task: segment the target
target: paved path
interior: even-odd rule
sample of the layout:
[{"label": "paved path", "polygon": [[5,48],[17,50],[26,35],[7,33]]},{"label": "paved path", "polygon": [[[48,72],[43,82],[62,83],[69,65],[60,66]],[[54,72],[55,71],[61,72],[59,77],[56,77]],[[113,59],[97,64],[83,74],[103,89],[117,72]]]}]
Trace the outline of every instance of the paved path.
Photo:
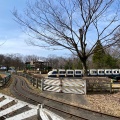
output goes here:
[{"label": "paved path", "polygon": [[70,103],[74,103],[78,104],[87,105],[88,104],[85,98],[84,99],[84,95],[73,94],[65,93],[61,93],[51,92],[43,91],[42,94],[46,96],[51,96],[49,97],[53,98],[63,101],[61,100],[66,101],[68,101]]}]

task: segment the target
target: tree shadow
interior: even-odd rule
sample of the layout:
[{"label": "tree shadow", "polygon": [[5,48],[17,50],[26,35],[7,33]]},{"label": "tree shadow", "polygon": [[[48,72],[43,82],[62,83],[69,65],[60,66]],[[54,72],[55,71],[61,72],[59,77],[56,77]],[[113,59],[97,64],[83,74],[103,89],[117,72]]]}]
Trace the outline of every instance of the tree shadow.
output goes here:
[{"label": "tree shadow", "polygon": [[118,91],[111,91],[113,92],[107,91],[89,91],[88,90],[87,95],[100,95],[105,94],[103,95],[114,94],[120,92],[120,90],[116,90]]}]

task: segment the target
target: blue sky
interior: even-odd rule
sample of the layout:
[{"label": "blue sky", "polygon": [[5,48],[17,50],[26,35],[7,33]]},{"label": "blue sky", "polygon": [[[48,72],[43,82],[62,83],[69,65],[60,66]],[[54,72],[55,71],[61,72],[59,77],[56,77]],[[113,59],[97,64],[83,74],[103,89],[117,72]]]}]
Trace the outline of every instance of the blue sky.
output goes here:
[{"label": "blue sky", "polygon": [[19,53],[23,55],[34,55],[46,57],[49,55],[57,55],[61,56],[61,55],[65,56],[69,54],[70,54],[70,52],[64,51],[50,51],[42,49],[38,47],[28,45],[25,41],[29,38],[28,37],[26,34],[24,34],[19,24],[14,21],[13,18],[14,18],[11,12],[12,12],[15,7],[19,12],[25,11],[24,10],[26,7],[26,0],[0,0],[0,54],[10,54]]},{"label": "blue sky", "polygon": [[[35,55],[43,57],[46,57],[50,55],[65,56],[65,57],[71,55],[71,53],[70,52],[66,50],[56,51],[41,49],[43,48],[28,45],[25,41],[29,39],[29,37],[24,33],[23,32],[20,25],[13,20],[14,18],[14,17],[11,12],[12,12],[15,7],[18,11],[20,13],[24,11],[26,7],[26,1],[28,0],[0,0],[0,54],[10,54],[19,53],[23,55]],[[92,42],[94,43],[95,33],[93,35],[93,28],[91,31],[92,34],[89,34],[88,37],[90,40],[88,43],[90,45],[88,46],[93,45]],[[102,25],[100,21],[100,23],[99,27],[102,28],[107,22],[102,23]],[[110,14],[112,17],[113,13],[113,12]],[[114,10],[110,10],[112,11]],[[109,19],[109,16],[108,17]],[[94,41],[91,41],[92,40]]]}]

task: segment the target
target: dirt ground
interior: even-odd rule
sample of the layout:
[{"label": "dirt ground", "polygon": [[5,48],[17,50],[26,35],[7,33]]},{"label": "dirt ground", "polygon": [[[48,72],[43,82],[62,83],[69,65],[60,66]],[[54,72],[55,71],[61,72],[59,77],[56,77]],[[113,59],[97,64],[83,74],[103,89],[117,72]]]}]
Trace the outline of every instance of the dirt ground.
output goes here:
[{"label": "dirt ground", "polygon": [[5,78],[6,76],[6,74],[4,74],[0,73],[0,77]]},{"label": "dirt ground", "polygon": [[88,108],[89,106],[89,108],[103,113],[110,114],[115,116],[119,116],[120,118],[120,91],[112,94],[107,93],[109,94],[101,93],[103,94],[96,94],[86,95],[85,98],[88,102],[89,104]]},{"label": "dirt ground", "polygon": [[93,110],[104,113],[116,116],[119,116],[120,118],[120,92],[114,93],[113,94],[105,93],[99,94],[99,93],[83,95],[68,94],[48,92],[43,92],[45,93],[41,93],[47,97],[68,103],[85,108]]}]

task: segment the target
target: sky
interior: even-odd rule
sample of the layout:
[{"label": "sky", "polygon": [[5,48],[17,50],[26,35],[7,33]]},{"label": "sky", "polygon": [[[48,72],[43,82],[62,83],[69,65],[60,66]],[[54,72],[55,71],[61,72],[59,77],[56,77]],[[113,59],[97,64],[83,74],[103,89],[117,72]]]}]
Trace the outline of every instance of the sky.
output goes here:
[{"label": "sky", "polygon": [[66,56],[70,55],[70,52],[63,50],[65,51],[60,51],[46,50],[36,46],[28,45],[26,42],[26,41],[28,38],[28,36],[22,31],[21,27],[18,23],[14,21],[14,16],[12,14],[13,9],[15,8],[20,12],[24,11],[26,7],[26,0],[0,0],[0,54],[13,54],[18,53],[22,55],[35,55],[39,56],[46,57],[50,55],[62,56]]},{"label": "sky", "polygon": [[[25,34],[22,30],[20,25],[14,20],[14,16],[13,16],[12,12],[14,9],[14,8],[18,10],[19,13],[21,13],[25,10],[26,6],[26,1],[28,0],[0,0],[0,54],[14,54],[18,53],[22,55],[36,55],[42,57],[48,57],[49,55],[62,56],[67,57],[71,56],[71,52],[67,50],[62,50],[56,51],[43,49],[39,47],[30,45],[29,46],[26,42],[26,40],[29,40],[29,36]],[[88,38],[94,41],[91,41],[89,42],[89,46],[93,44],[91,43],[93,42],[94,45],[95,32],[93,35],[93,30],[92,28],[91,34],[88,35]],[[102,28],[107,22],[102,23],[102,25],[100,22],[100,28]],[[109,14],[112,16],[114,13]],[[108,17],[109,19],[109,16]]]}]

